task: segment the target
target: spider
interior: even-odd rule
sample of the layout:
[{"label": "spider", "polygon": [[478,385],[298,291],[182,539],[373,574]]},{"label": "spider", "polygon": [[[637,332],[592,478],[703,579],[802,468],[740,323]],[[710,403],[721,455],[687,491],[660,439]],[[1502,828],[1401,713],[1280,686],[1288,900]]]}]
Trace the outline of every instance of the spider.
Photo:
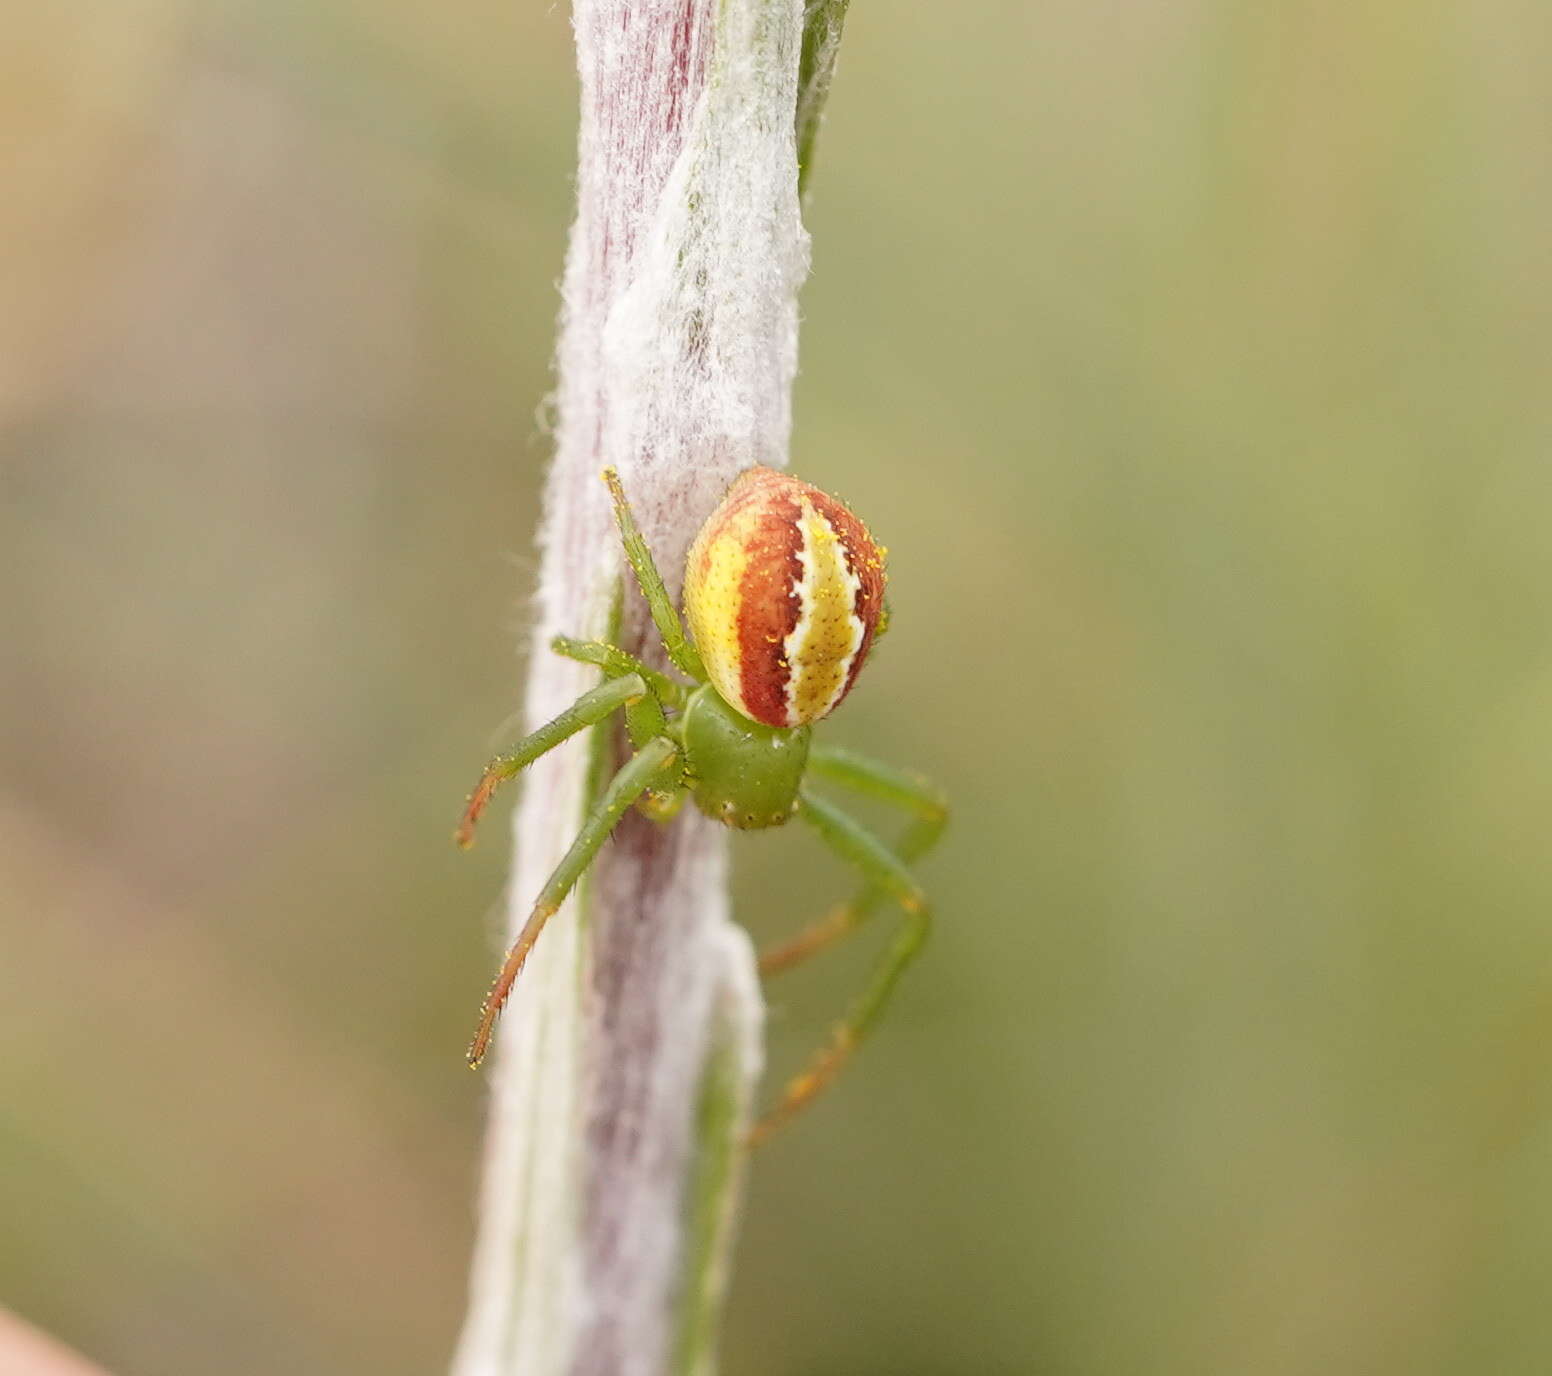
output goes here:
[{"label": "spider", "polygon": [[[937,842],[948,817],[942,794],[925,780],[846,750],[810,743],[812,725],[831,713],[851,689],[875,639],[886,629],[884,550],[847,506],[814,486],[764,466],[742,472],[700,530],[686,558],[684,605],[693,641],[687,635],[635,520],[615,469],[604,471],[622,544],[670,662],[689,682],[659,672],[612,644],[556,637],[555,652],[602,669],[605,679],[566,710],[490,763],[470,796],[454,839],[471,846],[476,822],[498,786],[570,737],[623,711],[633,753],[597,797],[574,842],[545,885],[486,998],[467,1059],[473,1068],[484,1058],[498,1017],[534,944],[623,815],[634,805],[660,823],[673,817],[688,796],[709,817],[744,831],[780,826],[797,816],[863,878],[854,897],[760,958],[762,975],[785,971],[857,929],[886,900],[903,910],[904,924],[827,1043],[755,1126],[750,1141],[763,1140],[828,1086],[873,1026],[929,933],[927,897],[907,866]],[[910,820],[893,846],[885,843],[810,786],[818,778],[904,810]]]}]

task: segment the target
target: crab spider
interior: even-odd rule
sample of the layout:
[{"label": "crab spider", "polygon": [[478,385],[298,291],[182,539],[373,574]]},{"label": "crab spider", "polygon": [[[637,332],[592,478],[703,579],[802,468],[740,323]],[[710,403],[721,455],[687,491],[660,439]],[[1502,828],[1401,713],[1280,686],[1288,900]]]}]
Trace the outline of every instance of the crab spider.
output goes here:
[{"label": "crab spider", "polygon": [[[841,749],[811,744],[811,729],[846,697],[886,620],[884,551],[847,506],[815,487],[768,467],[742,473],[700,530],[687,557],[684,602],[692,640],[680,621],[613,468],[605,471],[622,544],[671,663],[689,682],[658,672],[614,645],[556,637],[554,651],[602,669],[603,681],[487,767],[468,801],[455,837],[463,848],[472,844],[475,823],[497,787],[566,739],[623,711],[634,753],[597,797],[570,849],[545,884],[485,1001],[467,1060],[480,1065],[498,1017],[534,944],[622,816],[634,805],[659,822],[671,818],[689,796],[703,813],[741,831],[780,826],[797,816],[863,878],[856,896],[760,959],[762,974],[782,972],[851,933],[887,901],[899,906],[905,921],[830,1039],[754,1128],[752,1142],[768,1136],[827,1087],[881,1015],[901,975],[921,949],[931,924],[926,896],[907,866],[935,844],[947,820],[943,795],[923,779]],[[818,778],[901,809],[910,820],[891,846],[811,789]]]}]

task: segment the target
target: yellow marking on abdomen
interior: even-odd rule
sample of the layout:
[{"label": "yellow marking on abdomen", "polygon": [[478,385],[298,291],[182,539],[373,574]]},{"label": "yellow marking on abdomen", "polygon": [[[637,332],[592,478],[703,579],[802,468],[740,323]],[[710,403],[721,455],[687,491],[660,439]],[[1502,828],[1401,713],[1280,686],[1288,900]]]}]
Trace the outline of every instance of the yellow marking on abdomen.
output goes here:
[{"label": "yellow marking on abdomen", "polygon": [[800,601],[799,619],[784,643],[785,654],[792,667],[787,692],[789,726],[818,721],[830,711],[845,691],[852,663],[863,642],[865,629],[855,610],[859,581],[848,567],[840,539],[828,520],[804,497],[800,522],[803,540],[800,556],[803,572],[796,588]]},{"label": "yellow marking on abdomen", "polygon": [[747,548],[735,521],[727,524],[703,545],[692,551],[692,560],[700,560],[687,586],[686,611],[691,633],[711,681],[721,696],[739,711],[749,714],[741,692],[741,650],[739,630],[741,587],[748,560]]}]

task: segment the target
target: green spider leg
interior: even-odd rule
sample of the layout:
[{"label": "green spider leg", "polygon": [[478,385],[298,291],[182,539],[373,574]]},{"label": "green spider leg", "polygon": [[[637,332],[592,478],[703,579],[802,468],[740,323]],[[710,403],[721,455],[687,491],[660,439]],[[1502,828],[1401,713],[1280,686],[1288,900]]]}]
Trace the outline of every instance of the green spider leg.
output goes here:
[{"label": "green spider leg", "polygon": [[[664,710],[665,706],[682,709],[689,694],[686,686],[652,669],[627,652],[605,642],[576,640],[565,636],[555,636],[550,647],[562,656],[601,667],[609,678],[640,676],[652,691],[642,700],[627,703],[625,709],[627,731],[633,748],[639,750],[647,741],[670,733]],[[652,820],[663,822],[671,819],[681,808],[686,796],[683,790],[668,792],[652,788],[640,801],[640,810]]]},{"label": "green spider leg", "polygon": [[[670,791],[678,788],[679,780],[675,765],[678,748],[672,740],[662,737],[646,742],[616,774],[585,820],[573,844],[545,884],[485,1000],[477,1029],[468,1051],[468,1062],[472,1069],[478,1067],[487,1050],[496,1021],[531,950],[550,917],[555,914],[625,812],[648,790]],[[629,682],[621,678],[603,686]]]},{"label": "green spider leg", "polygon": [[608,677],[622,677],[632,673],[639,674],[664,706],[682,709],[690,692],[685,685],[649,667],[639,659],[616,646],[599,641],[584,641],[557,634],[551,641],[551,649],[556,653],[574,660],[603,668]]},{"label": "green spider leg", "polygon": [[[949,819],[946,800],[939,789],[918,775],[902,771],[842,748],[815,745],[810,751],[809,772],[915,814],[891,849],[902,862],[911,863],[926,854],[938,841]],[[761,952],[760,973],[767,976],[785,972],[852,933],[865,922],[890,895],[884,888],[870,881],[848,902],[840,904],[786,942]]]},{"label": "green spider leg", "polygon": [[605,468],[603,477],[611,492],[615,517],[626,557],[635,575],[670,660],[684,674],[698,683],[705,683],[707,675],[698,651],[688,638],[648,547],[637,526],[616,469]]},{"label": "green spider leg", "polygon": [[[551,645],[558,654],[604,669],[605,681],[488,765],[467,802],[454,838],[463,849],[473,844],[475,825],[497,788],[550,750],[586,728],[599,725],[623,707],[634,755],[603,789],[570,849],[545,885],[485,1001],[467,1059],[476,1067],[485,1055],[495,1022],[538,936],[592,860],[624,812],[637,803],[647,815],[661,821],[673,817],[686,797],[682,769],[673,764],[680,748],[673,738],[664,707],[683,709],[688,695],[686,687],[611,644],[556,636]],[[705,670],[680,621],[634,517],[614,468],[605,471],[623,546],[671,662],[698,683],[705,681]]]},{"label": "green spider leg", "polygon": [[804,1072],[789,1082],[775,1106],[756,1123],[747,1140],[751,1146],[761,1143],[809,1103],[832,1082],[881,1015],[902,974],[918,954],[930,932],[931,919],[924,892],[901,859],[866,828],[839,809],[804,789],[800,791],[800,817],[809,822],[833,851],[864,873],[868,890],[877,890],[896,901],[905,913],[906,922],[877,963],[870,980],[833,1031],[831,1042],[814,1056]]},{"label": "green spider leg", "polygon": [[620,708],[641,702],[649,696],[647,685],[640,675],[631,674],[608,680],[583,695],[570,707],[520,741],[509,754],[498,756],[489,763],[469,798],[455,834],[455,841],[464,850],[473,845],[475,824],[497,788],[543,755],[583,729],[603,721]]}]

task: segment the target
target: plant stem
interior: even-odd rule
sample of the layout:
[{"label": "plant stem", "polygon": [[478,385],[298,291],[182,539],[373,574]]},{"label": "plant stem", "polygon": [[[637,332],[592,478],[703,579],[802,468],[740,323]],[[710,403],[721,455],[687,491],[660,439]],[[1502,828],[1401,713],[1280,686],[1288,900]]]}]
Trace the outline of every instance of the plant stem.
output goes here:
[{"label": "plant stem", "polygon": [[[543,554],[525,714],[533,726],[557,714],[596,681],[596,669],[548,652],[553,635],[593,637],[607,631],[621,584],[621,562],[600,470],[615,466],[671,593],[677,597],[685,552],[699,524],[737,473],[753,463],[786,464],[797,337],[796,295],[808,264],[798,205],[794,116],[803,20],[801,0],[576,0],[574,15],[582,96],[577,215],[568,255],[558,367],[558,440],[539,538]],[[454,1367],[456,1376],[653,1376],[709,1373],[741,1173],[739,1163],[761,1058],[762,1007],[751,945],[727,912],[725,830],[694,814],[661,827],[632,812],[533,950],[495,1040],[491,1119],[469,1314]],[[578,828],[590,789],[589,748],[580,737],[530,767],[516,821],[517,862],[509,898],[514,930]],[[619,610],[618,644],[658,667],[665,663],[639,595],[628,585]],[[594,747],[618,751],[613,733]]]},{"label": "plant stem", "polygon": [[806,0],[796,108],[795,133],[799,172],[799,193],[806,197],[812,169],[813,151],[832,81],[850,0]]}]

